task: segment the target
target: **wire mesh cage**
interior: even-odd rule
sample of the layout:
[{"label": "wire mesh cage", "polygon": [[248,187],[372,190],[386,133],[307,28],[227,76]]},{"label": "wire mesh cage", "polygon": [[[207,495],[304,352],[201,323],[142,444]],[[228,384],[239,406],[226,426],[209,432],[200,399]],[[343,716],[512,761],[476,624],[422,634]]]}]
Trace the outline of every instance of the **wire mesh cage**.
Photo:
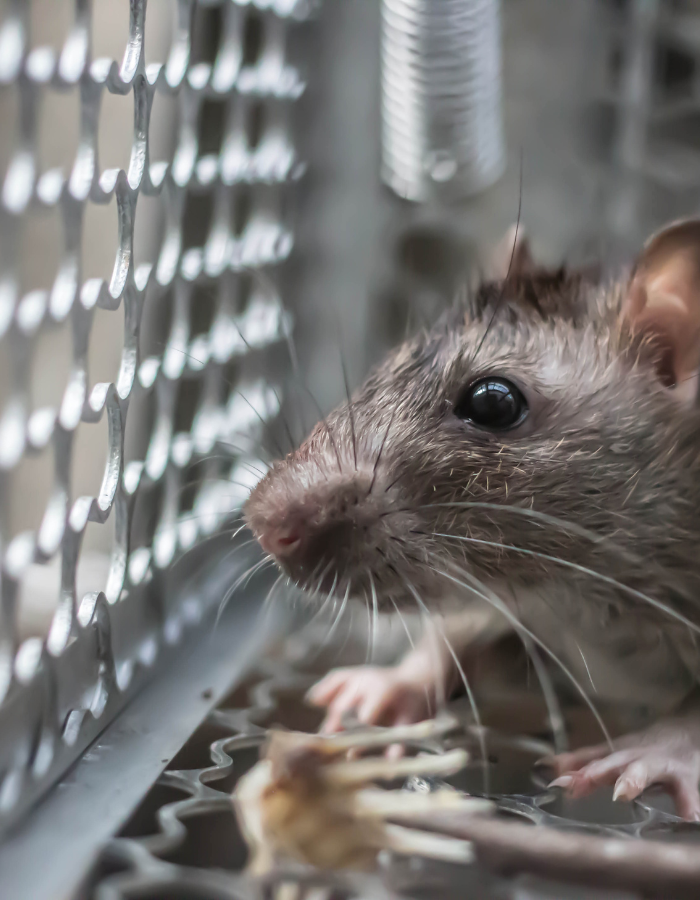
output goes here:
[{"label": "wire mesh cage", "polygon": [[304,172],[293,143],[289,112],[305,89],[302,74],[289,57],[288,34],[311,10],[304,0],[111,4],[81,0],[59,4],[19,0],[4,5],[0,27],[0,98],[3,120],[0,226],[1,387],[0,438],[1,529],[0,682],[0,821],[6,826],[82,751],[173,643],[208,611],[206,593],[191,590],[163,597],[161,574],[233,516],[261,470],[258,445],[262,431],[278,412],[281,397],[274,385],[279,346],[290,326],[269,270],[286,261],[293,247],[290,187]]}]

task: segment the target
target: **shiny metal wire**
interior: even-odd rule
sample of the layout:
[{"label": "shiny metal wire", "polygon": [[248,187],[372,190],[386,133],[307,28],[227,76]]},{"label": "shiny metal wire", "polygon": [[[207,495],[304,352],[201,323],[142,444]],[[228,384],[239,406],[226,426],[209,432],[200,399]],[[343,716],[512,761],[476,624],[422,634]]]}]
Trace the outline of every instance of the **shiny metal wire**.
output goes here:
[{"label": "shiny metal wire", "polygon": [[[291,138],[290,113],[306,85],[288,56],[289,32],[309,12],[305,0],[183,0],[173,4],[174,28],[164,63],[152,62],[146,51],[155,37],[145,0],[119,0],[128,33],[121,58],[96,58],[93,49],[96,9],[88,0],[62,4],[72,19],[57,48],[36,44],[35,25],[52,37],[60,31],[58,4],[38,7],[39,0],[13,0],[3,6],[0,21],[0,91],[18,102],[1,126],[12,142],[0,183],[0,362],[4,379],[0,431],[0,828],[5,828],[63,772],[113,716],[163,656],[221,598],[191,589],[163,593],[166,577],[178,560],[235,514],[261,467],[259,444],[266,424],[277,415],[279,402],[265,354],[281,345],[290,325],[274,286],[274,269],[292,253],[293,233],[284,198],[303,170]],[[40,148],[45,104],[59,94],[80,106],[78,147],[66,168],[48,167]],[[19,528],[9,497],[24,461],[43,458],[49,483],[43,515],[35,528]],[[95,496],[75,496],[75,436],[107,420],[108,444],[101,487]],[[22,258],[27,254],[30,267],[44,261],[41,242],[20,246],[27,221],[38,216],[53,217],[60,229],[59,258],[47,289],[26,289]],[[128,166],[105,169],[99,158],[101,126],[110,94],[133,102],[133,117],[124,136],[131,145]],[[111,207],[118,240],[110,278],[87,277],[92,262],[84,249],[91,207]],[[103,589],[80,596],[76,584],[86,530],[108,524],[115,529]],[[22,591],[35,571],[57,573],[46,631],[23,636],[19,624]],[[166,159],[154,155],[152,109],[164,97],[174,105],[174,140]],[[121,359],[115,381],[94,383],[88,364],[114,338]],[[36,406],[31,378],[49,368],[59,400],[54,406]],[[64,328],[71,347],[46,356],[44,337]],[[214,106],[222,124],[219,145],[201,143]],[[135,228],[143,205],[157,210],[146,236]],[[99,338],[92,329],[102,310],[113,316]],[[163,335],[144,352],[144,324]],[[23,494],[26,503],[42,490],[38,477]],[[198,314],[208,304],[210,321]]]}]

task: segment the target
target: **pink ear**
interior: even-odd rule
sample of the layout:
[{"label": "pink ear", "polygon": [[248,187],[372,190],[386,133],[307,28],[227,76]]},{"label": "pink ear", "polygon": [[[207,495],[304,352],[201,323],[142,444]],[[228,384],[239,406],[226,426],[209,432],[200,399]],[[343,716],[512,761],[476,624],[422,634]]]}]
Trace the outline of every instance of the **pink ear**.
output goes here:
[{"label": "pink ear", "polygon": [[633,335],[648,339],[656,354],[656,364],[659,377],[666,386],[674,388],[681,400],[695,398],[698,368],[700,364],[700,220],[688,220],[671,224],[653,236],[646,244],[632,274],[622,312]]}]

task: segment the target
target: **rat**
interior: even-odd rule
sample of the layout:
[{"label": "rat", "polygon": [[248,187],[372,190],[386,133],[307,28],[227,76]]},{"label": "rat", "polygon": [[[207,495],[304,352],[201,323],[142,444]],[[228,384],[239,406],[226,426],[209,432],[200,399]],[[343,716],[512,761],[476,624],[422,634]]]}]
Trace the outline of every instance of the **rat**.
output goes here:
[{"label": "rat", "polygon": [[575,797],[612,784],[615,800],[632,800],[655,783],[672,793],[680,817],[700,820],[700,715],[689,702],[700,674],[700,565],[700,410],[697,401],[700,354],[700,219],[669,224],[648,240],[631,270],[610,281],[563,268],[549,269],[534,264],[526,239],[511,232],[486,277],[457,300],[430,329],[410,337],[383,361],[351,397],[317,425],[300,447],[275,463],[251,493],[245,508],[246,521],[263,549],[296,584],[334,602],[359,599],[377,612],[416,608],[433,618],[423,638],[396,667],[359,666],[332,671],[311,690],[310,701],[327,709],[325,731],[340,730],[344,715],[353,712],[365,724],[397,725],[429,718],[432,706],[453,692],[477,649],[511,631],[540,652],[589,703],[638,701],[654,711],[654,724],[644,731],[551,758],[556,784]]}]

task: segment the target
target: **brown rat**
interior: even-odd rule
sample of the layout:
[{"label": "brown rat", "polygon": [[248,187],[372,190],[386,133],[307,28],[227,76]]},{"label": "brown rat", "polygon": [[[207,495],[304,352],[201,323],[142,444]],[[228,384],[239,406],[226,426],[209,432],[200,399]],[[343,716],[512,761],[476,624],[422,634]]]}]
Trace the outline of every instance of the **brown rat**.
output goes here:
[{"label": "brown rat", "polygon": [[[430,711],[414,701],[430,683],[437,698],[474,641],[513,628],[547,654],[581,692],[623,701],[633,691],[659,712],[672,712],[692,689],[700,669],[694,640],[700,624],[700,413],[695,403],[700,346],[700,221],[671,224],[649,241],[629,279],[602,285],[578,273],[534,267],[524,242],[517,245],[505,277],[488,280],[461,300],[430,330],[407,341],[376,369],[351,399],[318,425],[300,448],[275,465],[255,489],[246,506],[247,521],[262,546],[297,584],[334,598],[359,597],[380,610],[412,606],[438,613],[445,598],[459,599],[464,609],[459,627],[447,625],[455,652],[433,636],[442,653],[432,657],[421,646],[397,670],[347,670],[330,675],[315,691],[315,701],[330,707],[329,725],[338,726],[341,713],[355,708],[365,721],[404,721],[424,717]],[[601,783],[617,782],[616,796],[633,797],[654,780],[669,783],[685,816],[699,816],[700,732],[687,727],[680,742],[669,739],[668,729],[639,756],[627,754],[606,767],[610,747],[557,760],[571,790],[581,793]],[[639,760],[654,757],[641,777]]]}]

